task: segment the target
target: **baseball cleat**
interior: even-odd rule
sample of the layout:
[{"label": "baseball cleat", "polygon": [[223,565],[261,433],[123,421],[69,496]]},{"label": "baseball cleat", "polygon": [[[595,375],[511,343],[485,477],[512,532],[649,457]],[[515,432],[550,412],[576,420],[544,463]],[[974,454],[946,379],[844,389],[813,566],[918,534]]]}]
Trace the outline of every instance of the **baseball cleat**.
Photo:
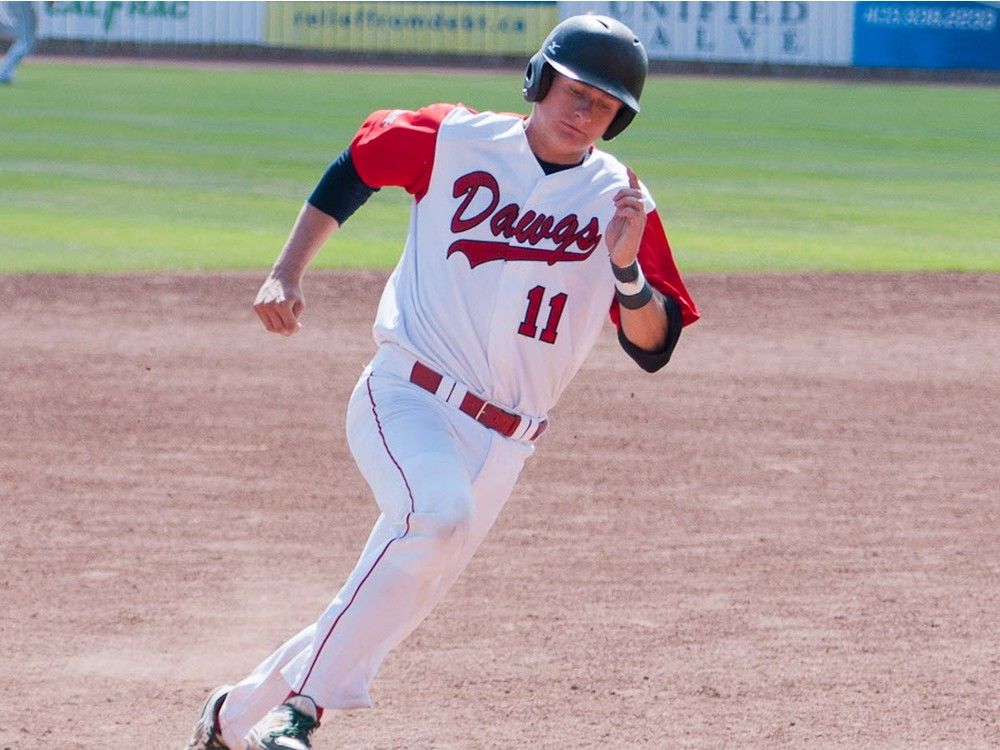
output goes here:
[{"label": "baseball cleat", "polygon": [[218,713],[232,686],[225,685],[218,688],[208,697],[203,706],[199,718],[195,724],[191,739],[184,750],[231,750],[223,741],[217,729],[217,721]]},{"label": "baseball cleat", "polygon": [[319,725],[317,708],[313,700],[307,696],[300,696],[293,697],[266,715],[250,732],[247,737],[247,750],[311,750],[310,735]]}]

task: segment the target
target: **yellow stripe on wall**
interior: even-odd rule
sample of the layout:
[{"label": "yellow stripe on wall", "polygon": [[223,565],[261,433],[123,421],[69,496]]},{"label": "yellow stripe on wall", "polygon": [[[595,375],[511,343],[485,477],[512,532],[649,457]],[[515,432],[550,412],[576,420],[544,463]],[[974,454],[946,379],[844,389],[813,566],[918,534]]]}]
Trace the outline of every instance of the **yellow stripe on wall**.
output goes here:
[{"label": "yellow stripe on wall", "polygon": [[358,52],[455,53],[529,55],[535,52],[559,18],[556,3],[420,2],[268,2],[264,30],[265,43],[273,46]]}]

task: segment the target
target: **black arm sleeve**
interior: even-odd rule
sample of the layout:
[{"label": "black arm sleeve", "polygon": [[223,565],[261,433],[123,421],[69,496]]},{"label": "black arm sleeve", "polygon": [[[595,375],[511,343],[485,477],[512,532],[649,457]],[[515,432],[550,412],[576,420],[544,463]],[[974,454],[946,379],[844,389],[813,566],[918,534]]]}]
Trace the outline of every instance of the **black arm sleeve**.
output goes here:
[{"label": "black arm sleeve", "polygon": [[638,347],[627,339],[622,329],[618,328],[618,335],[619,343],[627,354],[644,370],[651,373],[658,371],[668,363],[680,337],[683,321],[679,305],[672,297],[662,294],[669,325],[667,339],[662,350],[658,352],[648,352]]},{"label": "black arm sleeve", "polygon": [[362,181],[354,165],[349,148],[346,148],[328,168],[308,200],[309,204],[335,219],[341,225],[376,192],[378,188],[371,188]]}]

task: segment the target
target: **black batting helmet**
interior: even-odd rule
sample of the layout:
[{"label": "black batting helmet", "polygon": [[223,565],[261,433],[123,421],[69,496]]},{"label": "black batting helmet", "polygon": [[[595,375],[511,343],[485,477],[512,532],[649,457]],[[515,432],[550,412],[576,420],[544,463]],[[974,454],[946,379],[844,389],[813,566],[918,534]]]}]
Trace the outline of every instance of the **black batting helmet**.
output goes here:
[{"label": "black batting helmet", "polygon": [[647,55],[643,46],[632,30],[618,20],[605,16],[588,14],[570,17],[559,24],[551,31],[539,50],[530,60],[526,68],[523,92],[525,99],[530,102],[542,101],[551,85],[554,70],[570,78],[590,85],[620,100],[624,105],[603,135],[604,140],[609,140],[624,130],[640,110],[639,101],[648,68]]}]

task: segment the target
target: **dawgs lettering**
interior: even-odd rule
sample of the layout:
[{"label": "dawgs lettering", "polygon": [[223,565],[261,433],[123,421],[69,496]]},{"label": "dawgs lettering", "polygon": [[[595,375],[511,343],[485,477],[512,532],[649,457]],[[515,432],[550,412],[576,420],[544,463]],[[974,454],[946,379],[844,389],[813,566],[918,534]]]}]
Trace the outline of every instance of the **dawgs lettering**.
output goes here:
[{"label": "dawgs lettering", "polygon": [[[558,262],[586,260],[602,239],[595,216],[580,230],[577,215],[571,214],[557,221],[554,217],[528,210],[522,215],[520,205],[510,203],[497,210],[500,199],[499,185],[492,175],[483,171],[476,171],[458,178],[454,184],[453,197],[464,197],[451,219],[450,230],[456,234],[474,228],[488,219],[490,232],[495,236],[534,246],[543,240],[552,240],[556,245],[552,250],[515,245],[505,242],[458,239],[449,246],[446,258],[455,253],[462,253],[467,257],[470,267],[495,260],[538,261],[553,265]],[[491,200],[486,208],[473,216],[464,215],[480,189],[486,190]],[[574,244],[579,251],[568,251]]]}]

